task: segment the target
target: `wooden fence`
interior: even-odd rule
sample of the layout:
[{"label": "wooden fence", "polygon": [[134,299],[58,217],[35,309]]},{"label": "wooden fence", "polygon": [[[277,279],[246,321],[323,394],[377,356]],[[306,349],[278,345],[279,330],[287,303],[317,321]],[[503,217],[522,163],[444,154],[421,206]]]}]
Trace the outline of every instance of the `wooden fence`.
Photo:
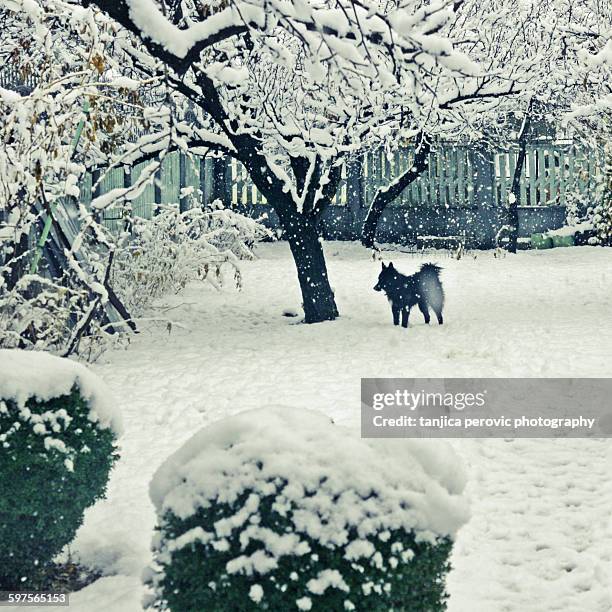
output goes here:
[{"label": "wooden fence", "polygon": [[[560,205],[565,206],[570,204],[570,200],[582,199],[589,202],[594,199],[598,176],[602,168],[602,163],[593,150],[582,150],[569,143],[543,143],[528,146],[520,184],[520,205],[525,206]],[[510,189],[515,170],[518,151],[500,152],[495,157],[495,181],[496,191],[495,195],[497,203],[505,202]]]},{"label": "wooden fence", "polygon": [[[517,150],[502,151],[490,156],[484,161],[490,165],[490,185],[476,184],[483,179],[477,177],[475,156],[484,154],[464,146],[445,145],[431,154],[427,171],[394,201],[393,206],[414,207],[471,207],[479,205],[479,191],[484,187],[492,190],[492,203],[499,206],[506,205],[516,164]],[[590,202],[594,201],[597,177],[601,170],[600,162],[593,151],[583,150],[570,143],[539,142],[528,146],[520,183],[520,206],[567,205],[577,201]],[[195,194],[199,189],[204,201],[211,200],[213,159],[192,158],[179,153],[171,153],[165,159],[155,185],[149,185],[132,203],[134,215],[150,218],[157,204],[180,202],[183,189],[191,187]],[[342,178],[333,204],[346,207],[351,198],[357,198],[362,206],[368,206],[380,186],[385,185],[412,164],[413,150],[404,149],[389,155],[382,151],[367,153],[348,173],[345,165],[342,171]],[[223,191],[225,203],[240,206],[265,205],[266,201],[253,184],[242,166],[234,160],[226,160]],[[111,171],[101,181],[96,195],[103,194],[114,188],[127,186],[138,178],[143,166],[135,166],[131,171],[118,168]],[[92,199],[91,186],[99,177],[95,174],[87,177],[81,187],[83,200],[86,204]],[[116,211],[107,210],[104,215],[110,226],[119,221]],[[349,172],[356,173],[351,182]]]}]

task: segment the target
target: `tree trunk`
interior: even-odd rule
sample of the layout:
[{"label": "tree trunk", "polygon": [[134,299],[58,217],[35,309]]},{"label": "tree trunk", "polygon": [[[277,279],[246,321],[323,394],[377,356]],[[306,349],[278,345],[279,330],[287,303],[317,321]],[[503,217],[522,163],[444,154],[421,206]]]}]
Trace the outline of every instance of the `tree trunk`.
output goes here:
[{"label": "tree trunk", "polygon": [[225,157],[214,157],[212,160],[212,192],[209,204],[218,199],[222,201],[227,207],[231,203],[227,201],[226,194],[225,174],[226,170],[226,165],[230,163],[230,159]]},{"label": "tree trunk", "polygon": [[508,238],[507,251],[511,253],[516,253],[517,249],[519,225],[518,208],[520,201],[520,185],[521,175],[525,160],[526,155],[527,135],[529,130],[531,118],[532,101],[530,101],[521,128],[518,141],[519,149],[506,214],[506,223],[509,227]]},{"label": "tree trunk", "polygon": [[421,141],[415,153],[415,158],[412,166],[389,185],[386,187],[378,189],[368,211],[362,230],[361,243],[368,248],[373,248],[377,228],[379,220],[387,206],[394,200],[414,181],[419,178],[427,167],[431,145],[428,139],[421,137]]},{"label": "tree trunk", "polygon": [[323,250],[315,224],[313,220],[295,211],[288,210],[284,207],[276,207],[278,215],[293,256],[297,271],[303,302],[306,323],[313,323],[332,320],[338,317],[338,311],[329,281]]},{"label": "tree trunk", "polygon": [[519,224],[518,209],[520,198],[520,178],[525,157],[525,143],[519,140],[519,151],[515,169],[513,179],[506,215],[506,223],[509,229],[508,236],[507,251],[511,253],[516,253],[517,249]]},{"label": "tree trunk", "polygon": [[[315,203],[314,196],[321,186],[320,180],[311,180],[310,191],[304,200],[303,209],[299,212],[292,197],[284,191],[283,184],[265,170],[262,161],[258,159],[259,154],[247,155],[241,160],[255,184],[277,213],[285,238],[289,243],[296,267],[302,296],[306,323],[314,323],[335,320],[338,316],[338,311],[329,281],[324,253],[317,228],[318,222],[336,190],[341,174],[339,166],[329,172],[328,181],[322,188],[320,200]],[[304,182],[298,179],[298,188],[305,189]],[[320,167],[316,171],[316,176],[320,177]],[[294,161],[294,169],[300,170]]]}]

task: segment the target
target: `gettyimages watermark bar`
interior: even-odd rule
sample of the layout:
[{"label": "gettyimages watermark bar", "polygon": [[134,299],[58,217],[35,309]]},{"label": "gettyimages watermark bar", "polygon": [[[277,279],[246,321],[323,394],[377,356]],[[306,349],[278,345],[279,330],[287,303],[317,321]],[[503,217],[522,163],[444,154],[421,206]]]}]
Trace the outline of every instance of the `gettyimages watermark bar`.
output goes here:
[{"label": "gettyimages watermark bar", "polygon": [[601,378],[362,378],[361,383],[361,436],[369,438],[428,438],[432,437],[453,438],[603,438],[612,436],[612,379]]}]

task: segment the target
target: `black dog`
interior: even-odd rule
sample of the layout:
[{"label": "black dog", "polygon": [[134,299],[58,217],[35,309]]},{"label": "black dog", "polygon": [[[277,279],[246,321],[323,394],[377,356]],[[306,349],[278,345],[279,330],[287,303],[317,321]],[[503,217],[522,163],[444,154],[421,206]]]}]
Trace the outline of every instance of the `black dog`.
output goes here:
[{"label": "black dog", "polygon": [[421,266],[420,271],[410,276],[403,275],[397,271],[391,262],[387,267],[382,262],[382,270],[379,275],[378,281],[374,288],[375,291],[384,291],[391,305],[394,325],[399,325],[400,310],[402,315],[401,320],[402,327],[407,328],[409,314],[412,307],[417,304],[424,316],[426,325],[430,323],[429,306],[433,309],[437,317],[439,324],[443,323],[442,311],[444,303],[444,293],[439,277],[441,268],[435,264],[427,263]]}]

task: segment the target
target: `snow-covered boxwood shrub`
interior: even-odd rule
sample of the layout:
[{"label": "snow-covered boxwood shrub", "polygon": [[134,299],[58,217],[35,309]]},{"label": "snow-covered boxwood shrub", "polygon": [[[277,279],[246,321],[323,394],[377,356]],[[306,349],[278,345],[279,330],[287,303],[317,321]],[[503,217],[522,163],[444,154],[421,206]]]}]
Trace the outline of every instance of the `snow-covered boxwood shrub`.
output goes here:
[{"label": "snow-covered boxwood shrub", "polygon": [[446,597],[444,581],[454,534],[467,517],[466,502],[462,496],[465,480],[456,456],[445,442],[437,440],[362,440],[357,432],[333,424],[329,418],[318,413],[279,407],[245,412],[203,429],[164,463],[153,478],[150,491],[160,521],[153,546],[155,561],[147,578],[153,593],[148,605],[159,610],[188,611],[313,610],[329,612],[347,610],[390,611],[444,610]]},{"label": "snow-covered boxwood shrub", "polygon": [[83,366],[72,361],[37,352],[0,349],[0,590],[33,587],[49,562],[71,541],[82,522],[84,510],[104,495],[110,469],[116,459],[115,441],[119,433],[120,423],[99,380]]}]

